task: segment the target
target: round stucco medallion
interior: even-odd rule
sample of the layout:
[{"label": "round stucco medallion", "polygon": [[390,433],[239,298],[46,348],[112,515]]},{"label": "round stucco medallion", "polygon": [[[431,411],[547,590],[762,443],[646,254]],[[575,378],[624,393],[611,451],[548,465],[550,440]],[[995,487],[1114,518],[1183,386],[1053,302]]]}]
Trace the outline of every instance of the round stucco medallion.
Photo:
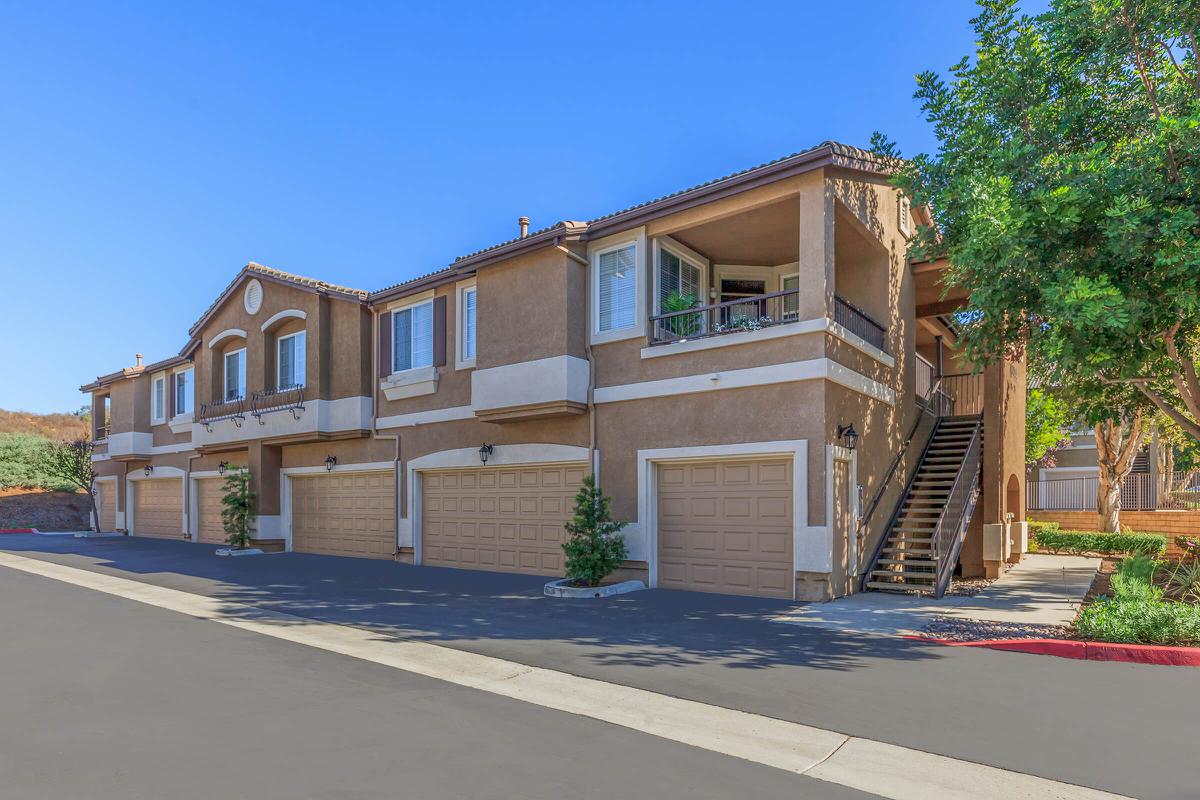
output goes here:
[{"label": "round stucco medallion", "polygon": [[244,306],[247,313],[254,316],[261,309],[263,298],[263,288],[260,282],[256,279],[252,279],[246,286],[244,292]]}]

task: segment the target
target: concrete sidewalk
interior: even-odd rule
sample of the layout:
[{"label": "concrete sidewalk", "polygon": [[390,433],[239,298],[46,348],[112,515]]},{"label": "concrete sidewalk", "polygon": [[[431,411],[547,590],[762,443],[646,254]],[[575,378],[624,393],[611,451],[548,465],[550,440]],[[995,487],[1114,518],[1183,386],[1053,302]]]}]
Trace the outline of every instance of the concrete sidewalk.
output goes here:
[{"label": "concrete sidewalk", "polygon": [[939,600],[924,596],[893,594],[885,592],[864,592],[830,602],[805,606],[776,617],[774,621],[800,625],[813,625],[836,630],[897,635],[914,635],[939,618],[1025,625],[1067,626],[1072,622],[1101,562],[1098,558],[1036,554],[1030,554],[995,582],[974,596],[946,596]]}]

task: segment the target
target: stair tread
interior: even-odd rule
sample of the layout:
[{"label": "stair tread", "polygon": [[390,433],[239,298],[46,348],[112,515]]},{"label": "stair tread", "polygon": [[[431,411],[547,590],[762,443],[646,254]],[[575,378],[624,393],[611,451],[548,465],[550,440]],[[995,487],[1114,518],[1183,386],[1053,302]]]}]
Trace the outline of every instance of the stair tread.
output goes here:
[{"label": "stair tread", "polygon": [[933,586],[917,586],[912,584],[898,583],[892,583],[880,581],[868,581],[866,585],[869,588],[887,591],[899,592],[908,591],[915,591],[919,592],[932,590]]},{"label": "stair tread", "polygon": [[907,565],[925,567],[936,567],[937,565],[935,561],[927,559],[908,559],[886,558],[880,558],[877,563],[882,564],[886,564]]}]

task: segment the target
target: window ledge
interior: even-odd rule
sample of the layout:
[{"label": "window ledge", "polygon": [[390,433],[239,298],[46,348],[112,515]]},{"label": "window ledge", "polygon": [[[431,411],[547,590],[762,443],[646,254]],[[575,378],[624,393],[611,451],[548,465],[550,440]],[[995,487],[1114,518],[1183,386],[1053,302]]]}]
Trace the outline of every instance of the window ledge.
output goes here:
[{"label": "window ledge", "polygon": [[191,431],[191,427],[194,421],[193,415],[189,413],[177,415],[169,420],[169,424],[172,431],[177,434]]},{"label": "window ledge", "polygon": [[392,401],[435,393],[438,380],[438,372],[436,367],[423,367],[392,374],[380,382],[380,387],[388,401]]}]

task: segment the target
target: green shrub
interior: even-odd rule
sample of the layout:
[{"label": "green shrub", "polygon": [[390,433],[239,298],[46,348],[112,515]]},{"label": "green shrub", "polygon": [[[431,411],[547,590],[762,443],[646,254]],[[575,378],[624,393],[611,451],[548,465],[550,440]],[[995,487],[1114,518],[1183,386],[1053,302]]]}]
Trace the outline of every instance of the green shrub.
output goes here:
[{"label": "green shrub", "polygon": [[250,489],[250,472],[244,468],[234,468],[227,473],[224,480],[222,503],[223,507],[222,514],[223,527],[227,537],[227,544],[237,549],[245,549],[249,543],[251,530],[255,522],[255,505],[256,493]]},{"label": "green shrub", "polygon": [[0,433],[0,488],[40,488],[56,490],[73,490],[73,485],[51,475],[44,468],[44,455],[51,441],[39,435],[23,433]]},{"label": "green shrub", "polygon": [[1164,601],[1160,599],[1111,599],[1105,598],[1084,608],[1075,624],[1076,633],[1088,639],[1111,642],[1177,645],[1200,644],[1200,607],[1182,603]]},{"label": "green shrub", "polygon": [[1027,523],[1029,535],[1031,538],[1044,531],[1057,531],[1061,529],[1060,523],[1054,522],[1048,522],[1028,520]]},{"label": "green shrub", "polygon": [[1162,599],[1162,590],[1152,585],[1152,577],[1156,566],[1154,560],[1143,554],[1139,554],[1125,559],[1119,564],[1116,573],[1112,574],[1111,585],[1116,599],[1123,601],[1157,601]]},{"label": "green shrub", "polygon": [[609,499],[596,487],[594,475],[586,475],[576,496],[573,519],[565,524],[569,539],[562,545],[565,555],[565,576],[577,585],[596,586],[617,568],[627,556],[625,542],[620,532],[626,523],[613,521],[610,516]]},{"label": "green shrub", "polygon": [[1164,535],[1149,533],[1108,533],[1054,529],[1043,529],[1031,534],[1031,540],[1035,542],[1039,551],[1076,554],[1088,553],[1161,555],[1166,550],[1167,540]]}]

